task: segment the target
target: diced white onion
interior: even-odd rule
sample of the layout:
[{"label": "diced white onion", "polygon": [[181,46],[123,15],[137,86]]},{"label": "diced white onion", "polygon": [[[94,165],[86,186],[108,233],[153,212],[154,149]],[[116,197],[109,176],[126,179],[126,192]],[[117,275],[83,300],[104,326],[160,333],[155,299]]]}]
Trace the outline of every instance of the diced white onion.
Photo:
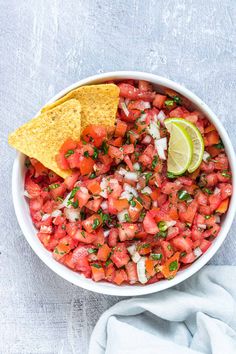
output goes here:
[{"label": "diced white onion", "polygon": [[124,177],[129,180],[133,181],[137,181],[138,180],[138,176],[137,172],[132,172],[126,171],[126,173]]},{"label": "diced white onion", "polygon": [[121,106],[124,112],[127,117],[129,116],[129,111],[124,101],[123,103],[122,101]]},{"label": "diced white onion", "polygon": [[137,171],[140,171],[140,167],[141,167],[139,163],[137,162],[133,164],[133,168]]},{"label": "diced white onion", "polygon": [[23,194],[25,196],[28,198],[32,198],[28,192],[27,191],[26,189]]},{"label": "diced white onion", "polygon": [[211,156],[207,151],[204,151],[203,156],[203,161],[206,162],[208,161]]},{"label": "diced white onion", "polygon": [[62,203],[58,206],[56,207],[59,209],[61,209],[68,206],[69,205],[67,205],[70,198],[71,192],[65,197],[65,198]]},{"label": "diced white onion", "polygon": [[152,140],[150,139],[152,139],[150,135],[146,135],[142,141],[143,144],[150,144]]},{"label": "diced white onion", "polygon": [[155,139],[160,139],[160,133],[158,125],[154,122],[150,122],[150,123],[147,129],[150,135]]},{"label": "diced white onion", "polygon": [[40,229],[40,233],[42,233],[51,234],[52,232],[52,226],[41,225]]},{"label": "diced white onion", "polygon": [[46,213],[46,214],[43,215],[41,220],[44,221],[48,219],[51,215]]},{"label": "diced white onion", "polygon": [[122,222],[126,222],[126,220],[125,215],[129,215],[128,212],[128,210],[126,209],[124,210],[123,210],[117,214],[117,219],[118,217],[119,222],[124,223]]},{"label": "diced white onion", "polygon": [[170,221],[165,221],[165,223],[167,227],[168,228],[173,226],[176,225],[176,221],[172,220]]},{"label": "diced white onion", "polygon": [[138,263],[141,258],[140,254],[137,252],[136,252],[131,256],[133,257],[131,257],[133,262],[136,263]]},{"label": "diced white onion", "polygon": [[107,198],[108,196],[107,190],[108,184],[108,182],[106,178],[103,178],[100,184],[101,192],[98,194],[104,198]]},{"label": "diced white onion", "polygon": [[167,151],[167,138],[165,138],[167,137],[156,140],[155,138],[155,143],[154,141],[155,147],[160,158],[160,159],[165,160],[166,160],[165,151],[166,149]]},{"label": "diced white onion", "polygon": [[196,247],[193,251],[194,254],[197,258],[201,256],[203,252],[202,251],[199,247]]},{"label": "diced white onion", "polygon": [[215,195],[220,193],[220,190],[217,186],[214,190],[214,193]]},{"label": "diced white onion", "polygon": [[215,215],[215,221],[216,223],[220,223],[221,219],[220,221],[220,216],[219,215]]},{"label": "diced white onion", "polygon": [[163,126],[164,124],[164,120],[166,119],[166,115],[165,114],[162,110],[158,113],[157,118],[162,124]]},{"label": "diced white onion", "polygon": [[147,114],[145,113],[143,114],[141,114],[139,119],[137,120],[140,122],[145,122]]},{"label": "diced white onion", "polygon": [[207,228],[206,224],[198,224],[198,226],[197,224],[198,228],[202,229],[206,229]]},{"label": "diced white onion", "polygon": [[121,193],[120,198],[121,199],[127,199],[129,201],[133,198],[133,194],[130,193],[126,191],[125,191]]},{"label": "diced white onion", "polygon": [[136,245],[134,244],[130,245],[132,246],[127,247],[127,249],[131,256],[135,254],[136,250]]},{"label": "diced white onion", "polygon": [[141,187],[139,183],[137,183],[136,188],[137,190],[141,190]]},{"label": "diced white onion", "polygon": [[146,276],[146,270],[145,263],[146,259],[145,257],[141,257],[139,261],[137,263],[137,270],[138,278],[140,282],[140,283],[144,284],[147,283],[148,280]]},{"label": "diced white onion", "polygon": [[157,201],[153,201],[152,203],[153,207],[156,207],[154,208],[158,207],[158,205]]},{"label": "diced white onion", "polygon": [[51,213],[52,218],[53,217],[61,216],[62,212],[63,211],[57,209],[55,210]]},{"label": "diced white onion", "polygon": [[108,237],[110,232],[110,230],[106,230],[103,232],[104,236],[104,237]]},{"label": "diced white onion", "polygon": [[117,171],[120,175],[125,176],[125,174],[128,172],[123,168],[122,167]]},{"label": "diced white onion", "polygon": [[148,193],[146,194],[151,194],[152,193],[152,189],[149,187],[147,186],[141,190],[142,195],[143,194]]},{"label": "diced white onion", "polygon": [[126,105],[127,107],[130,102],[130,99],[126,98],[124,101]]},{"label": "diced white onion", "polygon": [[148,109],[152,108],[151,107],[151,106],[150,102],[142,101],[139,103],[142,104],[142,108],[143,110]]},{"label": "diced white onion", "polygon": [[65,208],[64,212],[67,219],[72,222],[76,221],[80,219],[80,211],[78,209],[70,208]]},{"label": "diced white onion", "polygon": [[108,205],[107,201],[103,201],[100,206],[102,206],[100,207],[104,210],[108,209]]},{"label": "diced white onion", "polygon": [[193,200],[194,199],[190,198],[186,201],[188,204],[192,202]]},{"label": "diced white onion", "polygon": [[125,191],[130,193],[134,195],[137,199],[138,196],[138,194],[136,190],[136,189],[128,184],[125,183],[124,185],[124,189]]}]

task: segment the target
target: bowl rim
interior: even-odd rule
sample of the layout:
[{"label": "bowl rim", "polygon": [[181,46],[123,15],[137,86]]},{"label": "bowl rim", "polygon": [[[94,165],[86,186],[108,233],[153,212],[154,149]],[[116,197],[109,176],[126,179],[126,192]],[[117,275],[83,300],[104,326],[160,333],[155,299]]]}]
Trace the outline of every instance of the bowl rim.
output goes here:
[{"label": "bowl rim", "polygon": [[96,282],[91,279],[87,279],[80,274],[73,271],[58,262],[51,257],[51,252],[47,251],[41,244],[39,240],[32,233],[29,226],[30,221],[32,227],[32,221],[29,214],[25,215],[22,208],[23,202],[22,194],[20,194],[20,184],[22,184],[21,170],[24,157],[23,153],[18,153],[13,163],[12,178],[12,194],[14,207],[16,216],[21,229],[26,239],[34,251],[43,262],[52,270],[64,279],[82,288],[95,292],[108,295],[123,296],[135,296],[148,294],[158,292],[174,286],[185,280],[194,274],[204,266],[214,255],[220,247],[225,239],[233,222],[236,206],[236,160],[233,147],[228,135],[223,125],[217,117],[208,106],[195,94],[181,85],[169,79],[155,74],[137,71],[113,71],[90,76],[76,82],[62,90],[51,98],[46,105],[55,101],[77,87],[89,84],[101,83],[106,80],[119,79],[133,79],[149,81],[157,85],[164,86],[180,93],[199,108],[216,127],[219,132],[225,148],[229,161],[232,173],[232,177],[233,193],[231,197],[229,208],[225,217],[223,226],[219,234],[212,245],[203,255],[187,268],[177,273],[176,277],[171,280],[163,280],[159,282],[143,286],[141,285],[129,285],[119,286],[104,282]]}]

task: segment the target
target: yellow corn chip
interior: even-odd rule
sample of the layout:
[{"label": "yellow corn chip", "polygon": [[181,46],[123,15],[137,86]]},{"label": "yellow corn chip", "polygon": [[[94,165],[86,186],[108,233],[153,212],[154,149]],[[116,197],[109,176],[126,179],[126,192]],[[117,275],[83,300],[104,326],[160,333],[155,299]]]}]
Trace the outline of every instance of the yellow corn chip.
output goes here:
[{"label": "yellow corn chip", "polygon": [[46,167],[52,170],[60,176],[64,178],[71,174],[71,170],[61,170],[56,163],[55,156],[58,152],[62,144],[69,138],[76,140],[80,140],[81,126],[81,106],[78,100],[71,99],[50,110],[45,112],[34,118],[19,128],[14,132],[10,134],[8,139],[9,144],[26,155],[34,158],[41,162]]},{"label": "yellow corn chip", "polygon": [[108,126],[114,126],[115,122],[119,98],[119,88],[114,84],[99,84],[97,85],[93,85],[83,86],[76,89],[70,92],[63,97],[57,101],[44,107],[41,112],[44,112],[55,107],[63,102],[73,98],[77,99],[81,105],[81,133],[87,125],[92,124],[100,124]]}]

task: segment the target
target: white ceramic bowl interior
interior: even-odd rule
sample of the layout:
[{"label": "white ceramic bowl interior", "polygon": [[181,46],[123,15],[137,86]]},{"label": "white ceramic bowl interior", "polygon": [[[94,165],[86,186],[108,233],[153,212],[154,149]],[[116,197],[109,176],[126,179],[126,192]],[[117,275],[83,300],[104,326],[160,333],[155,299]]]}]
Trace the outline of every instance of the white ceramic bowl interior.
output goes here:
[{"label": "white ceramic bowl interior", "polygon": [[127,285],[119,286],[105,282],[95,282],[71,270],[53,259],[51,253],[47,251],[38,239],[36,235],[36,229],[33,224],[30,216],[27,199],[23,197],[24,187],[24,179],[25,169],[24,164],[25,156],[19,153],[14,161],[12,179],[12,190],[15,212],[20,226],[30,246],[46,265],[63,278],[72,283],[83,288],[96,292],[105,294],[123,296],[134,296],[147,294],[157,292],[171,287],[179,283],[188,278],[195,273],[209,261],[220,247],[226,237],[232,223],[236,206],[236,161],[234,151],[228,135],[225,130],[222,124],[216,116],[203,101],[194,94],[185,88],[174,82],[165,78],[152,74],[140,72],[127,71],[121,72],[113,72],[92,76],[79,81],[63,90],[51,99],[48,103],[53,102],[63,96],[71,90],[79,86],[103,82],[108,80],[117,79],[138,79],[146,80],[152,83],[159,92],[163,92],[163,89],[168,88],[172,89],[182,96],[182,98],[194,108],[201,111],[216,127],[224,144],[229,160],[233,176],[233,194],[228,211],[222,222],[222,229],[210,248],[196,261],[191,266],[186,269],[179,271],[174,279],[170,280],[165,280],[152,284],[143,286],[141,285],[135,285],[131,286]]}]

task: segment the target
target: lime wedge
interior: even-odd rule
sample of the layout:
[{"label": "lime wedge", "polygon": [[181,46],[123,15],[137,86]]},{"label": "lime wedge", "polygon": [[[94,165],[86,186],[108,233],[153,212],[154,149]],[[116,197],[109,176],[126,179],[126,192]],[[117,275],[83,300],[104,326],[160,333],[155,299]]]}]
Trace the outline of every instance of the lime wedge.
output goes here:
[{"label": "lime wedge", "polygon": [[181,118],[170,118],[165,120],[165,124],[168,130],[171,131],[171,126],[174,122],[178,124],[185,129],[185,130],[189,135],[192,141],[193,145],[193,154],[191,162],[188,168],[188,172],[191,173],[195,171],[198,168],[202,161],[204,150],[204,142],[201,134],[198,128],[192,123],[185,119]]},{"label": "lime wedge", "polygon": [[193,151],[193,146],[192,141],[189,135],[186,131],[181,125],[177,123],[171,122],[171,124],[167,124],[166,126],[170,133],[170,136],[168,149],[168,153],[167,170],[175,175],[179,175],[183,173],[187,170],[190,165],[192,159]]}]

